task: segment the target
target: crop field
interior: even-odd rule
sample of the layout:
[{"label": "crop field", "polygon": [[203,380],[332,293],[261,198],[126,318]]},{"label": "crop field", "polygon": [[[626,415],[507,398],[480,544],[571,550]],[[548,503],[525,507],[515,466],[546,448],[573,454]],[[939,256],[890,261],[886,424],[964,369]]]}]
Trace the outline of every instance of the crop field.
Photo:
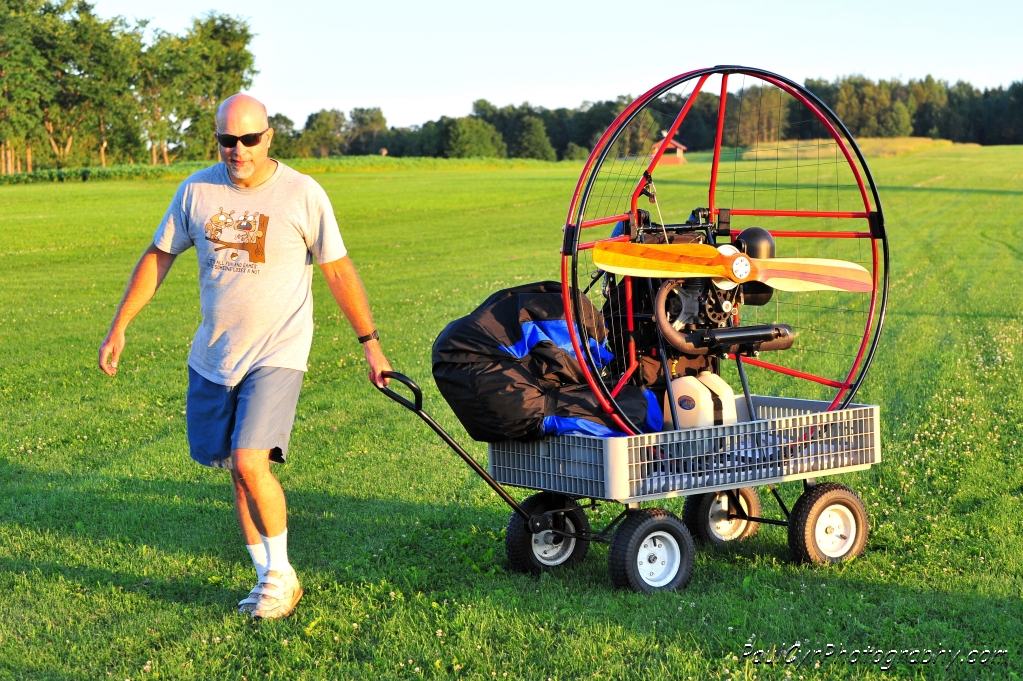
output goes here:
[{"label": "crop field", "polygon": [[[595,545],[581,566],[535,578],[507,570],[502,533],[510,511],[422,422],[379,394],[366,380],[360,348],[317,273],[316,334],[287,464],[277,468],[290,505],[290,555],[307,593],[291,619],[256,623],[235,613],[235,603],[253,586],[254,572],[236,526],[228,475],[190,462],[185,433],[186,355],[199,319],[195,255],[182,254],[151,304],[131,325],[119,375],[110,380],[96,368],[96,354],[133,263],[148,245],[178,180],[114,181],[0,187],[0,678],[25,679],[654,679],[1018,679],[1023,677],[1023,293],[1023,147],[925,146],[911,153],[870,159],[885,207],[892,245],[891,298],[882,344],[858,401],[882,405],[883,462],[871,470],[834,478],[862,494],[873,530],[864,556],[841,566],[799,568],[790,562],[784,529],[767,526],[742,544],[698,550],[694,577],[685,591],[644,596],[609,588],[605,546]],[[430,375],[430,346],[441,329],[499,288],[558,277],[560,229],[580,165],[531,163],[521,167],[467,168],[458,164],[315,174],[332,200],[348,247],[368,290],[385,349],[394,367],[421,382],[428,410],[483,462],[486,446],[470,441],[437,391]],[[670,171],[679,183],[707,174],[704,157]],[[590,516],[596,526],[618,512],[607,505]],[[791,504],[801,487],[791,482],[780,489]],[[765,514],[780,515],[765,493]],[[681,499],[660,504],[680,514]]]}]

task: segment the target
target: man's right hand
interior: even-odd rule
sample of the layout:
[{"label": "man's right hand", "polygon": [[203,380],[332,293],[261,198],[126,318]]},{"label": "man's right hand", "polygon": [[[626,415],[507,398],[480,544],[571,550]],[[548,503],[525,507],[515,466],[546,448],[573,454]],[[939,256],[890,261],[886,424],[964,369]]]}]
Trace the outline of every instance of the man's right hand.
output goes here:
[{"label": "man's right hand", "polygon": [[100,369],[109,376],[116,375],[120,356],[125,345],[124,329],[152,297],[169,270],[175,259],[175,255],[159,250],[156,246],[151,244],[140,258],[133,271],[121,302],[115,314],[110,330],[100,348],[98,363]]},{"label": "man's right hand", "polygon": [[112,329],[108,333],[99,351],[99,368],[109,376],[115,376],[117,372],[118,362],[126,342],[124,332]]}]

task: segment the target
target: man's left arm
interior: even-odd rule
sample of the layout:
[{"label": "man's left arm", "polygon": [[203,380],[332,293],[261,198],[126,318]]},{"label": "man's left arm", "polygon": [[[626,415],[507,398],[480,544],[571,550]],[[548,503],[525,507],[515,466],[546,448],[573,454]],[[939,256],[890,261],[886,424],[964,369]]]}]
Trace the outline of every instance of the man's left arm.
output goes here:
[{"label": "man's left arm", "polygon": [[[370,335],[375,329],[368,300],[360,279],[352,262],[346,255],[339,259],[319,265],[334,298],[358,337]],[[382,350],[379,340],[373,339],[363,344],[366,360],[369,366],[369,378],[374,385],[381,387],[388,384],[388,380],[381,375],[383,371],[390,371],[391,367]]]}]

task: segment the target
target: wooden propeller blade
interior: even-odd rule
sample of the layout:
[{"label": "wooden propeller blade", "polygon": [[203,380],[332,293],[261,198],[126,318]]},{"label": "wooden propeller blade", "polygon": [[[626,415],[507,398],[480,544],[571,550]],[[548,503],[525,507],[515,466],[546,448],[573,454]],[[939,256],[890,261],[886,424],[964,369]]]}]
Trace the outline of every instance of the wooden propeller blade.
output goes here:
[{"label": "wooden propeller blade", "polygon": [[700,244],[638,244],[627,242],[601,242],[594,246],[592,258],[595,264],[604,271],[623,275],[650,278],[686,278],[721,277],[737,283],[759,281],[779,290],[796,292],[822,290],[857,292],[870,292],[873,288],[872,276],[866,269],[855,263],[840,260],[808,258],[780,258],[758,259],[741,254],[725,255],[712,246]]},{"label": "wooden propeller blade", "polygon": [[755,262],[757,271],[756,279],[778,290],[791,291],[833,290],[852,292],[870,292],[873,288],[873,280],[871,274],[863,267],[855,263],[840,260],[809,258],[773,258],[771,259],[750,259]]},{"label": "wooden propeller blade", "polygon": [[650,278],[727,277],[724,257],[713,247],[700,244],[650,245],[621,242],[601,242],[594,246],[592,258],[595,264],[604,271],[624,275]]}]

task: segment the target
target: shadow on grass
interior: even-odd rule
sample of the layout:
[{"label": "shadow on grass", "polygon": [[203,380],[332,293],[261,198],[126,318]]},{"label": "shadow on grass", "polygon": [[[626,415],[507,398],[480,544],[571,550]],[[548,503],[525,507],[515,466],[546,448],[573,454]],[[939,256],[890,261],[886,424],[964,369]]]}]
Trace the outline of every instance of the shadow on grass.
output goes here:
[{"label": "shadow on grass", "polygon": [[[0,534],[9,557],[0,559],[0,570],[17,572],[39,570],[88,585],[109,584],[179,602],[204,601],[211,587],[240,573],[248,580],[251,567],[235,518],[230,484],[225,470],[220,482],[215,471],[198,481],[112,477],[100,474],[79,475],[44,473],[0,459],[0,487],[6,491],[0,503]],[[341,583],[392,578],[418,589],[432,589],[436,572],[485,572],[503,567],[503,527],[510,514],[498,505],[493,508],[422,504],[391,500],[348,498],[325,492],[286,489],[289,507],[289,553],[293,563],[304,571],[328,573]],[[116,571],[95,567],[97,555],[116,556],[118,564],[148,566],[149,574],[130,569]],[[49,554],[49,560],[39,561],[34,557]],[[215,600],[234,598],[234,591]]]},{"label": "shadow on grass", "polygon": [[1002,238],[995,237],[988,230],[981,230],[980,233],[984,238],[990,242],[998,243],[1012,253],[1019,259],[1023,259],[1023,249],[1020,249],[1018,245],[1010,243]]},{"label": "shadow on grass", "polygon": [[[784,530],[765,526],[754,539],[734,546],[700,549],[693,581],[684,592],[648,595],[612,591],[606,577],[606,548],[596,545],[581,566],[536,578],[506,572],[501,530],[509,515],[504,508],[341,497],[328,492],[290,491],[291,558],[303,573],[311,607],[322,598],[325,606],[336,596],[316,595],[316,588],[420,592],[427,602],[474,602],[503,613],[518,611],[529,626],[548,621],[567,637],[584,635],[589,623],[621,628],[640,637],[684,636],[714,655],[735,654],[744,665],[744,643],[755,633],[758,648],[784,647],[803,637],[801,655],[829,643],[850,649],[1009,648],[1023,630],[1023,606],[1018,599],[945,591],[938,583],[924,589],[866,577],[861,563],[884,551],[882,544],[851,565],[805,568],[790,566]],[[181,481],[46,474],[0,462],[3,553],[0,571],[63,579],[90,589],[113,588],[167,603],[206,606],[230,612],[252,572],[235,523],[228,481]],[[1017,663],[1018,650],[995,665],[954,664],[947,674],[998,677]],[[595,525],[606,523],[618,510],[611,505]],[[898,661],[894,668],[909,674],[920,668]],[[810,655],[807,669],[821,656]],[[796,667],[774,664],[779,671]]]}]

